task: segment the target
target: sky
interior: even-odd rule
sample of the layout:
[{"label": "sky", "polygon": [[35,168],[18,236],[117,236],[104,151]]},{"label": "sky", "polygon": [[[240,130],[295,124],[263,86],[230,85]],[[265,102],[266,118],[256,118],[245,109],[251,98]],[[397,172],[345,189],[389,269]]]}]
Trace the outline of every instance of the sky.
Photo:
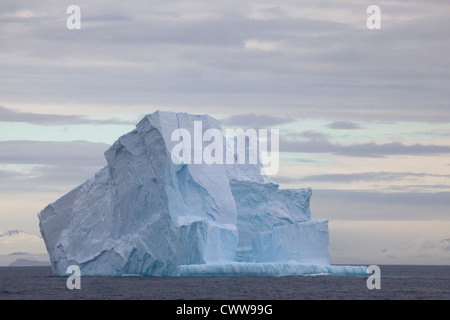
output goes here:
[{"label": "sky", "polygon": [[[450,264],[450,66],[450,4],[446,1],[371,1],[355,0],[333,1],[133,1],[132,5],[122,1],[38,1],[2,0],[0,8],[0,230],[19,229],[39,235],[37,212],[91,177],[106,164],[103,152],[120,136],[130,131],[145,114],[160,110],[212,115],[221,121],[223,128],[276,128],[280,130],[280,171],[271,178],[283,188],[312,187],[312,219],[329,219],[332,263],[411,264]],[[67,7],[73,4],[80,6],[80,30],[67,28]],[[367,29],[368,6],[374,4],[380,7],[380,29]]]}]

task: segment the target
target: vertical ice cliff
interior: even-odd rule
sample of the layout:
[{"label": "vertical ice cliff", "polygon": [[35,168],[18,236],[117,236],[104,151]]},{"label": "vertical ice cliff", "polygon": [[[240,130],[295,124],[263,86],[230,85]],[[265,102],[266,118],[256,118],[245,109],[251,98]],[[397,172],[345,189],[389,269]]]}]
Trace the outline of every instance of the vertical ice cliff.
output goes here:
[{"label": "vertical ice cliff", "polygon": [[[219,122],[210,116],[158,111],[146,116],[136,125],[136,129],[120,137],[105,153],[107,165],[92,178],[48,206],[39,213],[40,227],[52,265],[53,273],[64,276],[69,265],[79,265],[83,275],[114,275],[129,274],[170,276],[183,275],[208,274],[208,266],[214,266],[211,273],[227,274],[227,266],[232,265],[233,274],[252,274],[253,270],[259,274],[274,275],[285,273],[272,271],[280,262],[285,269],[287,263],[294,263],[297,271],[300,264],[329,265],[328,232],[327,221],[311,221],[309,205],[311,189],[284,190],[260,172],[261,165],[219,163],[207,164],[202,154],[213,142],[226,148],[227,140],[217,134],[221,129]],[[180,146],[184,148],[175,160],[173,150]],[[205,132],[214,132],[215,139],[206,136]]]},{"label": "vertical ice cliff", "polygon": [[177,275],[177,265],[203,263],[210,261],[234,259],[237,242],[236,209],[228,181],[226,167],[222,165],[201,166],[194,164],[174,164],[170,159],[170,152],[176,142],[171,141],[171,133],[177,127],[190,128],[195,120],[202,121],[203,129],[220,127],[218,122],[209,116],[199,116],[162,112],[157,112],[145,117],[133,131],[119,138],[105,153],[107,165],[91,179],[47,207],[39,215],[41,231],[51,260],[54,273],[64,276],[68,265],[75,264],[80,266],[83,274],[104,275],[136,274],[149,275]]},{"label": "vertical ice cliff", "polygon": [[[312,193],[311,188],[299,189],[280,189],[278,185],[267,176],[261,173],[262,164],[259,162],[255,164],[235,164],[227,166],[229,182],[236,205],[238,215],[236,224],[239,236],[236,261],[263,261],[260,253],[255,251],[254,244],[254,238],[261,239],[260,232],[271,238],[272,230],[276,233],[276,228],[280,226],[302,223],[303,229],[310,228],[309,233],[316,231],[316,225],[305,224],[312,219],[309,204]],[[329,261],[328,239],[321,241],[323,258],[321,262]],[[303,244],[299,244],[298,248],[314,245],[315,238],[312,234]],[[250,143],[245,144],[247,155]],[[292,241],[298,237],[293,237]],[[328,228],[326,235],[328,236]]]}]

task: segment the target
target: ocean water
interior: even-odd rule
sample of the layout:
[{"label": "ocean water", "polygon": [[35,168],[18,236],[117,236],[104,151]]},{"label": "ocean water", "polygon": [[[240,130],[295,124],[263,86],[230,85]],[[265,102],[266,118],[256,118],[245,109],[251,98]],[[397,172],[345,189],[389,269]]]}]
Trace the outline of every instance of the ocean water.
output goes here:
[{"label": "ocean water", "polygon": [[211,300],[305,300],[309,299],[320,300],[365,300],[380,299],[384,300],[419,299],[450,299],[450,266],[380,265],[381,270],[380,289],[367,289],[367,277],[317,276],[262,277],[243,276],[239,277],[141,277],[132,276],[112,277],[81,277],[80,289],[69,290],[66,285],[67,278],[52,275],[50,267],[0,267],[0,300],[64,300],[85,299],[94,300],[99,299],[142,300]]}]

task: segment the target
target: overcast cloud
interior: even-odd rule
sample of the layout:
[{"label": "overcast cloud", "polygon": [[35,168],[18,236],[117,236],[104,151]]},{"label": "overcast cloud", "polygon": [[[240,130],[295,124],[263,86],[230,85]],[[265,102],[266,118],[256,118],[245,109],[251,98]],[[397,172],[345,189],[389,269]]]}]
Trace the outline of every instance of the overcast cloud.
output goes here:
[{"label": "overcast cloud", "polygon": [[44,165],[63,165],[76,167],[79,166],[96,166],[105,165],[106,161],[103,154],[110,146],[102,143],[95,143],[83,141],[34,141],[18,140],[16,141],[0,141],[0,164],[17,164]]},{"label": "overcast cloud", "polygon": [[380,1],[383,23],[380,31],[365,28],[367,1],[354,0],[339,2],[323,2],[319,5],[308,1],[282,1],[275,6],[267,1],[250,2],[232,1],[223,2],[197,1],[187,3],[178,1],[163,2],[151,1],[133,6],[120,2],[78,1],[82,14],[82,30],[70,32],[65,26],[67,1],[3,1],[0,6],[1,33],[0,94],[4,106],[33,101],[40,104],[62,102],[131,106],[146,104],[163,107],[194,108],[205,111],[247,113],[243,108],[267,113],[275,111],[278,116],[297,116],[355,119],[419,119],[423,121],[450,121],[447,103],[450,97],[448,70],[450,59],[445,53],[449,51],[450,24],[448,18],[450,5],[444,2],[427,3],[417,2],[407,7],[400,1]]},{"label": "overcast cloud", "polygon": [[403,172],[363,172],[361,173],[330,174],[325,174],[311,175],[299,178],[287,177],[277,177],[276,180],[281,183],[285,182],[289,183],[296,182],[329,182],[346,183],[359,182],[363,181],[365,182],[369,181],[373,182],[388,181],[393,181],[406,178],[418,178],[429,177],[450,178],[450,174],[444,175],[425,173]]},{"label": "overcast cloud", "polygon": [[127,121],[116,118],[102,119],[93,119],[86,116],[72,115],[47,114],[43,114],[27,112],[20,112],[0,106],[0,122],[18,122],[34,124],[41,125],[65,125],[88,124],[133,124],[136,122]]},{"label": "overcast cloud", "polygon": [[374,142],[346,144],[346,145],[329,141],[326,135],[320,132],[310,131],[305,132],[280,135],[280,151],[285,152],[312,153],[328,153],[345,156],[356,157],[383,157],[395,155],[437,155],[450,153],[450,145],[428,145],[416,143],[411,145],[406,145],[401,142],[378,143]]},{"label": "overcast cloud", "polygon": [[238,127],[248,127],[252,128],[267,127],[275,126],[294,122],[294,119],[289,117],[281,117],[269,115],[261,114],[263,115],[251,114],[243,114],[241,115],[236,115],[230,116],[226,118],[221,121],[222,125]]},{"label": "overcast cloud", "polygon": [[377,220],[381,221],[398,220],[444,220],[449,221],[450,218],[445,209],[450,206],[450,192],[444,192],[427,193],[413,192],[399,192],[393,193],[352,190],[333,190],[319,189],[313,191],[313,195],[311,199],[311,206],[315,219],[346,220]]},{"label": "overcast cloud", "polygon": [[346,121],[336,121],[329,124],[328,123],[328,127],[332,129],[342,129],[346,130],[359,129],[361,128],[359,124],[354,122]]}]

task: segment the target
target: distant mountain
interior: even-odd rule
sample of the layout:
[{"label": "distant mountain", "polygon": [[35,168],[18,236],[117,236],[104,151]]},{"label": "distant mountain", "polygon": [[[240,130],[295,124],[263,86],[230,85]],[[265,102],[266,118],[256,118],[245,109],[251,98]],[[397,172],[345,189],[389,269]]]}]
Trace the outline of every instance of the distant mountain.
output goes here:
[{"label": "distant mountain", "polygon": [[16,265],[37,265],[48,264],[49,260],[46,248],[42,237],[25,232],[21,230],[8,230],[6,231],[0,231],[0,266]]},{"label": "distant mountain", "polygon": [[9,266],[50,266],[50,261],[39,261],[34,259],[20,258],[9,264]]},{"label": "distant mountain", "polygon": [[16,235],[24,231],[16,230],[10,230],[8,231],[4,231],[4,232],[0,234],[0,238],[2,237],[6,237]]}]

